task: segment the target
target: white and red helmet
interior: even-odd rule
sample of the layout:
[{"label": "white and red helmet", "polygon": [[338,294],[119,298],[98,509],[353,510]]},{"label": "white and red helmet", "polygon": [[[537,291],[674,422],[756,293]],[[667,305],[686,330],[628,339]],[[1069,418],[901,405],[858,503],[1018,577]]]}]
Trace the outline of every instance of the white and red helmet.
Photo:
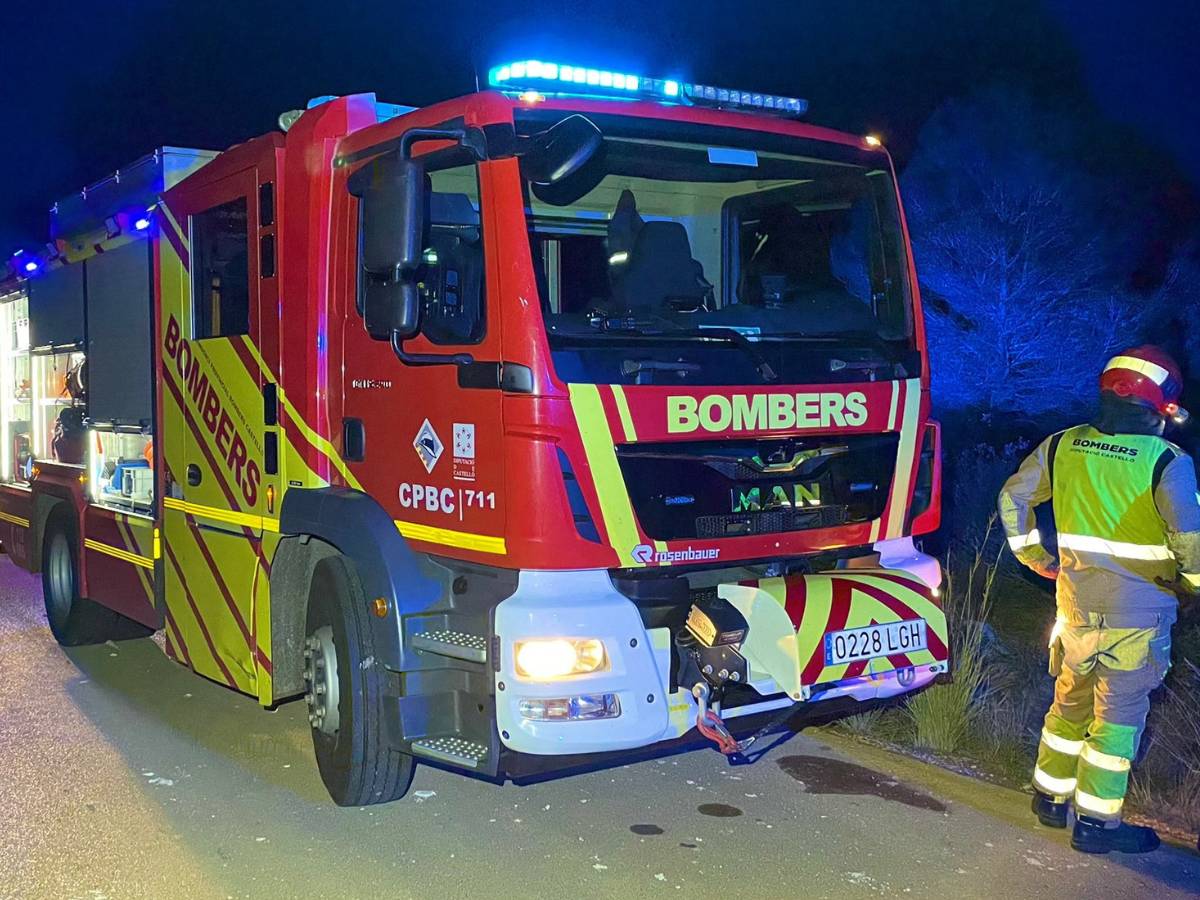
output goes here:
[{"label": "white and red helmet", "polygon": [[1110,392],[1123,399],[1152,408],[1163,415],[1179,422],[1185,421],[1188,415],[1178,404],[1183,384],[1181,371],[1174,359],[1162,349],[1152,345],[1144,345],[1123,351],[1108,361],[1100,379],[1101,390]]}]

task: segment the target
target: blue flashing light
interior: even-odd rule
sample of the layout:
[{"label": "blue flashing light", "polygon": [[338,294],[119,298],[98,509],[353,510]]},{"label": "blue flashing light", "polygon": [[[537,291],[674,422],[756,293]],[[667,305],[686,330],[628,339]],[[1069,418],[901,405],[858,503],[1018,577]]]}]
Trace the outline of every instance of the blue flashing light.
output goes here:
[{"label": "blue flashing light", "polygon": [[135,230],[143,231],[149,228],[151,221],[148,216],[141,216],[135,220],[134,225]]},{"label": "blue flashing light", "polygon": [[40,266],[36,260],[29,260],[24,263],[23,267],[25,272],[31,274],[36,272]]},{"label": "blue flashing light", "polygon": [[[802,115],[807,109],[807,101],[801,99],[683,82],[673,79],[655,79],[636,74],[535,60],[523,60],[496,67],[489,71],[489,82],[492,86],[518,94],[527,92],[552,93],[563,85],[569,85],[569,93],[612,97],[633,96],[675,103],[746,109],[795,116]],[[555,81],[555,87],[546,83]]]}]

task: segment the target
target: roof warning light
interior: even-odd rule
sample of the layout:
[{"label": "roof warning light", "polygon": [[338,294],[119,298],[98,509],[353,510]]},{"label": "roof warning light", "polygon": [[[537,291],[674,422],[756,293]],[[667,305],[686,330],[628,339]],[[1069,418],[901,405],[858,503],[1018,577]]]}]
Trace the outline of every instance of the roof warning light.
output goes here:
[{"label": "roof warning light", "polygon": [[753,110],[798,117],[807,112],[808,102],[799,98],[730,89],[672,79],[649,78],[643,75],[536,60],[524,60],[493,67],[489,72],[489,85],[521,95],[531,92],[626,98],[651,99],[667,102]]}]

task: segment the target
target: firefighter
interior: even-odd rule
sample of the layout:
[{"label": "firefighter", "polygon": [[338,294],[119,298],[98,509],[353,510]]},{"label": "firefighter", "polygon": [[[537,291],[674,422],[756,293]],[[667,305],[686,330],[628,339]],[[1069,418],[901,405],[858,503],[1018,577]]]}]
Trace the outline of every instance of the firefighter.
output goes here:
[{"label": "firefighter", "polygon": [[[1183,380],[1173,359],[1157,347],[1144,346],[1125,351],[1108,362],[1102,374],[1099,412],[1093,423],[1070,428],[1044,440],[1000,490],[999,509],[1010,547],[1023,565],[1056,582],[1057,616],[1050,643],[1050,673],[1056,677],[1055,698],[1045,719],[1033,779],[1033,810],[1045,826],[1066,827],[1068,808],[1073,800],[1076,818],[1071,846],[1086,853],[1149,852],[1160,844],[1154,829],[1122,823],[1122,809],[1130,771],[1146,721],[1152,691],[1160,685],[1170,665],[1171,627],[1176,618],[1177,598],[1200,592],[1200,502],[1192,459],[1162,436],[1170,419],[1180,424],[1188,415],[1177,404]],[[1059,558],[1044,547],[1036,522],[1035,507],[1052,500]]]}]

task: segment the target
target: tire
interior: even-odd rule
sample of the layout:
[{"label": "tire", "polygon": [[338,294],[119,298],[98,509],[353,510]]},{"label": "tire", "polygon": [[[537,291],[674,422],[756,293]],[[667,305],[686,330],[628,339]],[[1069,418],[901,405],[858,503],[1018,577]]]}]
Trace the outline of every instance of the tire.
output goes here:
[{"label": "tire", "polygon": [[388,744],[385,711],[385,670],[374,664],[373,639],[365,597],[350,563],[339,554],[321,559],[315,566],[308,598],[305,649],[305,671],[306,697],[315,754],[321,777],[332,799],[340,806],[364,806],[400,799],[410,787],[415,766],[413,756]]},{"label": "tire", "polygon": [[152,634],[152,630],[112,610],[79,596],[78,538],[75,524],[65,511],[52,513],[47,523],[42,542],[42,573],[44,602],[48,625],[57,642],[64,647],[103,643],[110,640],[120,640],[144,637]]}]

